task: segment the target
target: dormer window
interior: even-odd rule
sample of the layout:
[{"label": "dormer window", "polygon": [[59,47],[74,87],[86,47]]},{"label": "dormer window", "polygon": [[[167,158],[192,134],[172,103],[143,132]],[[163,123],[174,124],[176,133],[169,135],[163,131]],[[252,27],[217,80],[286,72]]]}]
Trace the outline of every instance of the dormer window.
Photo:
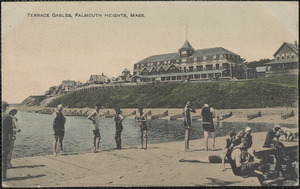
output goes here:
[{"label": "dormer window", "polygon": [[187,51],[182,51],[181,54],[183,55],[187,55]]}]

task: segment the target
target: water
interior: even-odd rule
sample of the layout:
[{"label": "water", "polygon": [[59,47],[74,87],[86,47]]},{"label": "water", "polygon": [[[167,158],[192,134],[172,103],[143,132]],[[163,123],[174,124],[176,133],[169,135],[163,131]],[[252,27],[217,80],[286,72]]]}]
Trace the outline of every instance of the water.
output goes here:
[{"label": "water", "polygon": [[[21,131],[17,136],[13,153],[13,157],[21,157],[53,154],[53,133],[52,124],[54,119],[53,115],[38,114],[30,112],[25,112],[19,111],[16,117],[18,118]],[[93,141],[92,122],[84,117],[67,117],[66,120],[65,129],[64,148],[67,153],[87,152],[93,150]],[[183,121],[153,120],[148,120],[148,143],[153,144],[180,141],[184,141],[184,132]],[[268,130],[274,126],[274,124],[244,123],[232,123],[224,122],[221,124],[215,124],[216,134],[218,136],[224,136],[228,134],[231,129],[238,131],[247,127],[250,126],[253,132],[260,132]],[[136,146],[140,145],[140,135],[139,126],[134,119],[127,118],[123,121],[122,146]],[[114,138],[115,130],[115,124],[112,118],[102,118],[100,121],[100,128],[101,140],[100,147],[105,150],[115,148],[116,146]],[[203,132],[201,122],[197,121],[192,123],[191,140],[203,138]],[[295,125],[288,125],[281,124],[281,126],[291,128],[298,127]]]}]

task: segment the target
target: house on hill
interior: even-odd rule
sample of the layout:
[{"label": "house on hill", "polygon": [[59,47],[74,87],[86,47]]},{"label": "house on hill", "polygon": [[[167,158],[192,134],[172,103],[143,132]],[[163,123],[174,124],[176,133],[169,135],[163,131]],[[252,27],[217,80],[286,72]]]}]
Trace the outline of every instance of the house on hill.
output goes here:
[{"label": "house on hill", "polygon": [[73,80],[63,80],[61,85],[62,91],[60,92],[64,93],[76,90],[77,88],[82,87],[83,84],[80,82],[79,81],[77,82]]},{"label": "house on hill", "polygon": [[298,76],[298,66],[299,68],[298,56],[299,48],[296,40],[294,44],[293,44],[285,42],[281,45],[279,49],[274,53],[274,60],[266,64],[266,77],[275,77],[294,76]]},{"label": "house on hill", "polygon": [[114,83],[127,83],[131,82],[131,76],[130,71],[126,68],[122,71],[122,75],[118,76],[114,81]]},{"label": "house on hill", "polygon": [[175,53],[156,55],[151,56],[140,61],[134,65],[133,74],[133,80],[140,82],[169,82],[173,81],[194,80],[207,80],[213,78],[226,79],[230,79],[233,77],[232,73],[232,69],[233,65],[240,63],[241,59],[240,56],[224,48],[220,47],[196,50],[190,45],[189,41],[186,40],[182,47]]},{"label": "house on hill", "polygon": [[106,83],[109,79],[107,75],[104,75],[102,72],[102,75],[91,75],[89,81],[90,84],[101,84]]}]

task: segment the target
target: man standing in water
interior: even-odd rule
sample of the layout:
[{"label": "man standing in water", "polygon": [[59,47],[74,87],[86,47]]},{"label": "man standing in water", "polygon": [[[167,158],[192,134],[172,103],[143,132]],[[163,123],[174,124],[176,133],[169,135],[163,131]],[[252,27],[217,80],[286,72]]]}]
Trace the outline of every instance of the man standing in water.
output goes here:
[{"label": "man standing in water", "polygon": [[116,149],[121,149],[121,133],[123,129],[122,122],[124,119],[124,118],[120,109],[121,108],[117,108],[115,109],[116,113],[114,119],[115,120],[116,128],[115,136],[116,146],[117,146]]},{"label": "man standing in water", "polygon": [[135,118],[138,123],[139,123],[141,132],[141,137],[142,149],[147,149],[147,116],[143,111],[143,107],[139,107],[138,109],[139,113],[140,114],[135,117]]},{"label": "man standing in water", "polygon": [[62,112],[63,108],[63,107],[60,103],[57,107],[57,111],[55,112],[55,116],[53,124],[54,138],[53,146],[54,150],[54,154],[56,157],[57,153],[57,142],[59,141],[61,151],[60,154],[64,154],[63,146],[63,142],[65,131],[65,121],[66,121],[65,117]]},{"label": "man standing in water", "polygon": [[191,127],[191,117],[190,112],[196,113],[195,109],[192,106],[192,104],[190,100],[188,100],[183,110],[184,121],[185,131],[185,150],[188,151],[189,149],[189,142]]},{"label": "man standing in water", "polygon": [[2,171],[2,180],[5,181],[7,180],[7,162],[9,150],[9,145],[10,137],[12,137],[13,131],[12,122],[11,118],[6,112],[6,110],[9,105],[7,102],[3,101],[2,102],[1,106],[2,110],[2,132]]},{"label": "man standing in water", "polygon": [[93,122],[93,126],[94,142],[94,152],[100,151],[99,144],[100,146],[100,140],[101,138],[99,129],[100,117],[99,113],[100,109],[100,105],[101,106],[98,102],[95,106],[95,110],[88,116],[88,119],[92,121]]},{"label": "man standing in water", "polygon": [[202,122],[203,130],[204,132],[204,136],[205,150],[208,151],[208,138],[209,134],[211,135],[212,139],[212,150],[215,150],[215,131],[213,121],[214,116],[215,118],[215,113],[213,108],[209,106],[209,103],[207,102],[205,102],[201,113],[203,121]]}]

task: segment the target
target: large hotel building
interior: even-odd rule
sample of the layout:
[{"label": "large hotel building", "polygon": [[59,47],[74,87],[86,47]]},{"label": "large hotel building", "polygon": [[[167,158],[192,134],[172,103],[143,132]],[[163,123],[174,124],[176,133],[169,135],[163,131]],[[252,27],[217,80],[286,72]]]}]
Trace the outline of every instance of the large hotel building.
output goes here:
[{"label": "large hotel building", "polygon": [[147,82],[165,82],[178,81],[191,80],[189,81],[198,80],[206,80],[214,78],[219,79],[230,79],[233,77],[232,73],[232,69],[234,65],[240,62],[240,56],[232,52],[220,47],[205,49],[195,50],[187,40],[182,47],[175,53],[157,55],[151,56],[142,60],[134,65],[133,73],[133,77],[134,81]]}]

